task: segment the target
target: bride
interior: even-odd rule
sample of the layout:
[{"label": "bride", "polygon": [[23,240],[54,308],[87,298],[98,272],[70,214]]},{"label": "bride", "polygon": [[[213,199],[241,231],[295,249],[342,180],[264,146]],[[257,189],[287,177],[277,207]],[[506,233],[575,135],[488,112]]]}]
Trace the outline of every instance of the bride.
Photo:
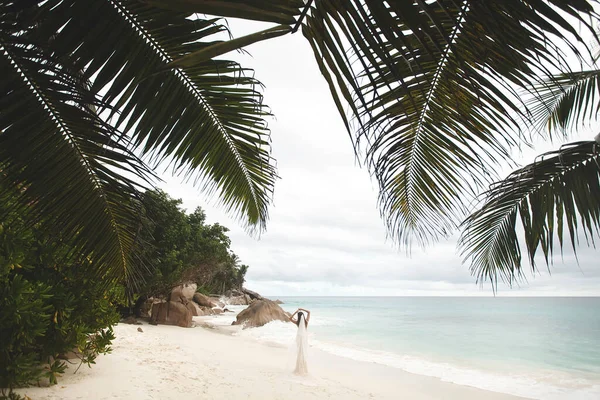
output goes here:
[{"label": "bride", "polygon": [[[290,321],[298,326],[296,341],[297,343],[297,358],[294,373],[300,375],[305,375],[308,373],[307,364],[307,354],[308,349],[307,338],[307,326],[310,319],[310,311],[299,307],[290,318]],[[305,318],[304,312],[307,314]],[[293,317],[297,315],[297,319]]]}]

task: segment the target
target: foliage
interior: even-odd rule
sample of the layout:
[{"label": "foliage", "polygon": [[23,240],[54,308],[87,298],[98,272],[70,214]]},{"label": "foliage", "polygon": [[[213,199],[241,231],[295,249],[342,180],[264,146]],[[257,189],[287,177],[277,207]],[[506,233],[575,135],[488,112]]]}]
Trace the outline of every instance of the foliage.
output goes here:
[{"label": "foliage", "polygon": [[[593,27],[598,23],[597,1],[521,0],[398,2],[317,0],[303,4],[290,0],[255,1],[173,2],[166,0],[152,0],[152,4],[166,8],[289,25],[294,31],[300,26],[314,53],[316,61],[354,144],[358,157],[365,153],[365,162],[379,183],[381,213],[393,238],[403,245],[409,245],[414,238],[422,245],[448,234],[468,215],[467,207],[484,187],[495,180],[498,163],[511,162],[511,149],[530,142],[529,132],[537,132],[540,125],[563,132],[584,120],[598,118],[598,70],[574,72],[568,67],[571,61],[585,62],[587,58],[598,60],[590,51],[599,40]],[[549,158],[519,170],[506,179],[492,185],[481,210],[467,218],[462,227],[466,227],[460,244],[479,279],[502,277],[510,283],[521,274],[521,257],[514,223],[505,221],[499,225],[487,222],[518,206],[526,232],[526,247],[533,269],[536,250],[541,247],[547,263],[552,251],[552,237],[558,237],[562,249],[562,232],[552,232],[553,226],[564,221],[540,223],[542,219],[564,214],[571,225],[583,220],[586,239],[598,233],[591,228],[598,217],[593,202],[584,206],[586,179],[596,180],[594,143],[568,145]],[[567,187],[555,196],[536,195],[550,186]],[[174,66],[192,59],[192,55],[174,61]],[[585,42],[585,35],[595,38],[590,47]],[[576,247],[576,233],[570,232],[572,245]],[[559,164],[564,154],[570,160],[564,165]],[[491,239],[500,233],[504,240]],[[543,209],[544,218],[534,214]]]},{"label": "foliage", "polygon": [[597,119],[600,102],[600,68],[590,70],[558,74],[534,88],[539,95],[533,99],[530,105],[534,117],[541,129],[546,129],[550,135],[556,132],[562,133],[566,137],[570,131],[580,128]]},{"label": "foliage", "polygon": [[[592,20],[597,18],[592,1],[565,2],[560,0],[540,1],[503,0],[477,1],[440,0],[427,2],[344,1],[322,0],[301,4],[294,1],[243,2],[245,7],[233,10],[230,1],[173,3],[166,0],[152,0],[162,7],[278,23],[293,18],[290,27],[302,23],[302,32],[312,47],[317,64],[331,91],[334,101],[360,155],[360,149],[366,153],[365,162],[379,183],[381,212],[387,223],[391,236],[407,246],[415,237],[422,244],[449,234],[466,215],[465,202],[494,178],[497,164],[510,159],[510,149],[525,142],[524,127],[534,124],[532,114],[525,108],[517,89],[526,89],[534,96],[533,86],[544,82],[552,70],[565,70],[567,57],[583,58],[577,44],[585,44],[579,32],[592,32]],[[306,11],[304,19],[300,20],[301,9]]]},{"label": "foliage", "polygon": [[180,207],[182,201],[171,199],[166,193],[159,191],[148,191],[141,196],[143,218],[135,251],[135,259],[152,261],[139,271],[146,271],[140,280],[111,285],[98,285],[95,277],[87,272],[93,268],[93,258],[84,257],[50,225],[42,222],[32,226],[26,224],[22,216],[11,211],[14,198],[6,195],[0,199],[0,214],[4,217],[0,225],[0,349],[0,387],[11,389],[18,386],[24,386],[44,379],[54,385],[67,364],[59,356],[74,352],[81,366],[94,364],[98,354],[109,352],[114,336],[111,327],[119,318],[116,308],[127,301],[127,290],[146,296],[169,293],[173,286],[184,281],[196,281],[207,291],[213,292],[241,286],[248,267],[239,263],[239,259],[231,250],[226,228],[219,224],[206,224],[204,212],[199,208],[188,216]]},{"label": "foliage", "polygon": [[[464,221],[462,235],[459,242],[466,260],[471,262],[471,270],[477,277],[478,281],[490,280],[494,287],[499,279],[510,284],[523,277],[521,249],[516,225],[520,219],[527,254],[532,271],[537,271],[535,256],[540,247],[547,267],[552,259],[556,239],[562,254],[567,228],[570,244],[576,256],[580,235],[584,235],[586,244],[596,245],[594,239],[600,232],[600,135],[593,141],[569,143],[559,149],[539,156],[533,163],[515,171],[506,178],[495,183],[485,195],[483,204]],[[598,80],[600,69],[557,75],[535,88],[540,95],[533,100],[530,108],[533,112],[539,126],[546,128],[549,134],[560,132],[566,136],[569,129],[575,129],[597,120],[600,103]]]},{"label": "foliage", "polygon": [[73,253],[73,247],[63,242],[62,238],[44,224],[26,225],[20,215],[9,212],[11,199],[4,197],[0,203],[0,214],[5,216],[0,225],[0,258],[2,265],[0,272],[0,377],[0,387],[9,389],[34,383],[44,379],[54,385],[59,375],[63,373],[66,365],[60,356],[74,351],[82,364],[92,365],[97,355],[110,351],[110,342],[114,338],[110,326],[119,320],[110,293],[88,273],[92,261]]},{"label": "foliage", "polygon": [[227,235],[228,229],[220,224],[207,224],[205,212],[200,207],[188,215],[181,207],[181,200],[172,199],[165,192],[158,190],[144,192],[142,199],[143,216],[138,245],[135,251],[138,259],[147,263],[147,267],[139,283],[133,282],[128,285],[129,291],[143,297],[167,295],[173,287],[181,283],[190,281],[195,282],[208,293],[220,293],[228,289],[241,287],[248,267],[240,264],[239,258],[230,250],[231,241]]},{"label": "foliage", "polygon": [[[217,225],[205,226],[203,216],[174,219],[172,227],[155,225],[143,214],[140,181],[151,187],[152,174],[148,165],[169,159],[175,172],[198,176],[205,190],[218,192],[226,208],[243,217],[250,229],[264,229],[276,175],[264,117],[270,114],[262,102],[259,82],[237,63],[214,57],[245,46],[302,29],[358,153],[379,183],[381,213],[393,238],[407,246],[414,237],[422,244],[448,234],[466,214],[465,203],[495,177],[496,164],[510,159],[510,150],[526,141],[525,130],[549,110],[549,127],[566,128],[571,120],[594,115],[597,70],[574,76],[566,65],[571,55],[581,62],[587,50],[580,33],[593,31],[596,1],[520,0],[397,2],[371,1],[232,0],[228,1],[112,0],[1,0],[0,9],[0,187],[20,191],[10,211],[22,211],[31,226],[43,220],[55,226],[83,266],[93,269],[96,282],[107,287],[124,278],[129,298],[139,277],[157,277],[138,292],[163,292],[167,284],[190,278],[203,282],[205,289],[219,289],[244,279],[237,261],[230,253],[226,229]],[[271,22],[278,26],[237,39],[219,40],[228,29],[218,20],[198,16],[204,14]],[[534,186],[539,176],[520,171],[503,183],[522,182],[499,197],[513,202],[515,190],[523,194],[523,182]],[[563,206],[570,196],[552,198],[571,220],[576,213],[587,222],[595,209]],[[538,245],[549,247],[540,234],[551,225],[537,223],[527,249],[532,260]],[[549,181],[560,182],[565,175],[556,161],[541,164]],[[20,262],[19,245],[0,261],[7,270]],[[530,108],[523,102],[519,88],[545,103],[542,108]],[[513,261],[521,258],[512,245],[505,247]],[[579,198],[584,185],[572,186],[572,198]],[[530,203],[530,209],[552,209],[547,203]],[[492,187],[493,205],[499,192],[501,185]],[[155,259],[159,264],[148,269],[145,259]],[[551,93],[556,81],[563,95]],[[551,77],[554,70],[563,71],[560,77]],[[528,196],[528,202],[546,200]],[[577,152],[585,159],[590,151]],[[180,244],[186,236],[189,248]],[[480,243],[473,238],[462,243]]]},{"label": "foliage", "polygon": [[323,0],[315,3],[302,32],[310,42],[342,116],[344,103],[349,104],[350,114],[358,123],[355,145],[365,144],[367,163],[379,183],[381,212],[393,237],[405,245],[415,238],[422,244],[451,232],[465,215],[464,201],[479,187],[494,178],[495,165],[510,158],[510,149],[523,141],[523,123],[532,121],[514,91],[541,82],[551,69],[564,67],[566,54],[580,55],[573,43],[581,42],[577,22],[585,29],[590,27],[586,15],[593,13],[593,5],[585,1],[477,1],[387,2],[354,0],[345,2]]},{"label": "foliage", "polygon": [[260,85],[251,72],[235,62],[222,59],[209,59],[190,66],[169,67],[169,63],[188,54],[211,46],[227,35],[227,28],[216,19],[188,18],[190,14],[158,8],[140,0],[0,0],[0,172],[0,186],[7,190],[22,189],[12,210],[30,209],[26,215],[30,224],[45,220],[57,227],[80,253],[94,258],[93,270],[99,285],[135,276],[134,266],[140,266],[131,258],[139,225],[139,211],[130,199],[152,184],[154,175],[148,167],[168,158],[176,173],[194,176],[205,192],[217,192],[224,206],[244,221],[249,230],[261,230],[265,225],[276,173],[270,154],[269,133],[264,117],[269,114],[257,89]]}]

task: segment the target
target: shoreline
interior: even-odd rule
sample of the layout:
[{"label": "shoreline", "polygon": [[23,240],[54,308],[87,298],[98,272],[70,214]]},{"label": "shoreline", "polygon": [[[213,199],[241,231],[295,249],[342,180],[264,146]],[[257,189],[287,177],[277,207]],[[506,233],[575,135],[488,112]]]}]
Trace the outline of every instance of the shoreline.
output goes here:
[{"label": "shoreline", "polygon": [[[78,366],[71,365],[55,386],[18,389],[18,394],[24,394],[35,400],[77,399],[81,398],[102,399],[128,398],[141,399],[180,399],[182,395],[203,399],[329,399],[397,399],[399,395],[408,399],[515,400],[524,398],[442,381],[438,378],[415,374],[381,364],[354,360],[311,348],[309,363],[309,376],[303,377],[293,375],[291,365],[293,353],[281,346],[275,346],[235,334],[238,330],[204,322],[211,318],[195,317],[196,327],[189,328],[161,325],[129,325],[121,323],[114,327],[116,337],[111,354],[98,357],[97,364],[90,369],[83,365],[77,374],[72,373]],[[139,326],[144,332],[137,332]]]}]

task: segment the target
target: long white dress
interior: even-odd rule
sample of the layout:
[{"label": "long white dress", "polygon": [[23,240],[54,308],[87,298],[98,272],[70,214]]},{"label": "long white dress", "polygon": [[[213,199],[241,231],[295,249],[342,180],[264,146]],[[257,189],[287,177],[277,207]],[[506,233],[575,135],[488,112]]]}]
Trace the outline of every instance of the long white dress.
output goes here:
[{"label": "long white dress", "polygon": [[304,375],[308,374],[307,361],[307,354],[308,348],[306,323],[303,315],[299,317],[299,321],[297,335],[296,339],[297,347],[297,355],[296,364],[295,368],[294,373],[300,375]]}]

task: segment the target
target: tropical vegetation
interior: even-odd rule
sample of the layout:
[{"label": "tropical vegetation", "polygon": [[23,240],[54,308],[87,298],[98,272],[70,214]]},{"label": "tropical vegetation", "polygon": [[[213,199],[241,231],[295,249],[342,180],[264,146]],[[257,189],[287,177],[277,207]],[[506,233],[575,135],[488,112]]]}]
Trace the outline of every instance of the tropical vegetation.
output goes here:
[{"label": "tropical vegetation", "polygon": [[181,200],[172,199],[164,192],[156,190],[143,193],[141,199],[142,221],[134,250],[134,259],[143,264],[135,269],[140,275],[133,280],[125,279],[108,285],[100,283],[89,271],[94,268],[94,259],[77,252],[69,242],[44,221],[31,226],[17,213],[13,212],[14,197],[4,196],[0,205],[0,210],[5,217],[0,226],[0,335],[0,388],[11,388],[37,382],[56,383],[58,377],[65,369],[68,357],[80,364],[92,365],[98,354],[109,352],[113,335],[111,327],[123,316],[131,314],[135,307],[151,296],[167,299],[173,287],[185,282],[194,282],[207,294],[221,294],[232,289],[241,289],[248,269],[231,249],[227,228],[217,223],[207,225],[205,213],[200,207],[188,215],[181,207]]},{"label": "tropical vegetation", "polygon": [[231,240],[227,235],[228,229],[218,223],[207,224],[205,212],[199,207],[189,214],[181,208],[181,200],[172,199],[164,191],[155,190],[145,192],[142,197],[143,216],[136,246],[133,250],[137,261],[146,265],[138,269],[142,272],[138,279],[126,281],[124,289],[127,296],[127,308],[134,304],[139,304],[149,297],[167,297],[173,287],[186,282],[195,282],[200,292],[220,295],[231,289],[241,289],[244,282],[248,266],[241,263],[240,259],[231,249]]},{"label": "tropical vegetation", "polygon": [[[563,245],[568,239],[575,255],[582,236],[588,245],[594,245],[600,230],[600,137],[598,133],[593,140],[569,143],[556,150],[538,156],[534,162],[513,172],[507,178],[495,183],[485,194],[483,205],[463,222],[463,231],[459,243],[467,257],[472,260],[471,269],[480,281],[490,280],[494,284],[500,279],[510,284],[523,276],[521,248],[518,233],[522,234],[530,266],[533,272],[537,271],[536,254],[539,248],[546,266],[550,264],[556,241],[562,252]],[[530,108],[541,129],[551,134],[559,134],[566,138],[571,130],[594,128],[600,104],[599,97],[600,69],[556,74],[535,88],[539,96],[532,99]],[[594,66],[599,58],[597,54],[592,57]]]},{"label": "tropical vegetation", "polygon": [[[583,34],[594,34],[595,1],[521,0],[475,2],[452,0],[421,2],[338,1],[324,0],[304,2],[299,0],[241,1],[96,0],[4,1],[1,6],[2,23],[2,98],[0,166],[5,187],[21,187],[20,205],[32,210],[30,218],[53,218],[55,225],[88,255],[94,254],[100,274],[128,275],[135,263],[130,262],[139,213],[126,199],[137,196],[141,185],[152,186],[151,166],[161,161],[169,162],[175,172],[196,176],[204,190],[218,193],[226,208],[242,218],[250,229],[264,229],[276,171],[269,152],[268,109],[263,105],[259,84],[250,71],[218,56],[256,42],[299,31],[307,38],[358,153],[379,184],[381,212],[392,236],[401,244],[426,244],[453,231],[469,212],[467,201],[497,177],[493,170],[511,156],[511,149],[528,141],[526,130],[538,116],[522,100],[522,89],[533,98],[547,100],[550,92],[538,92],[558,71],[569,77],[569,56],[583,61],[588,51]],[[263,21],[275,26],[244,37],[227,40],[225,21],[205,15]],[[493,269],[504,268],[495,250],[477,252]],[[463,241],[470,250],[487,242],[468,238]],[[594,215],[584,209],[577,209],[584,217]]]},{"label": "tropical vegetation", "polygon": [[[257,42],[300,32],[310,46],[359,158],[378,182],[380,210],[391,236],[401,245],[427,244],[456,230],[465,219],[461,246],[478,278],[512,282],[522,274],[517,213],[524,228],[525,249],[532,264],[540,246],[548,263],[556,239],[562,248],[565,225],[574,248],[580,231],[591,239],[598,234],[600,215],[598,196],[598,149],[595,141],[572,144],[490,186],[481,209],[468,216],[474,199],[497,178],[497,166],[511,159],[512,151],[539,134],[539,120],[546,119],[550,128],[573,128],[572,122],[597,116],[597,71],[574,72],[570,66],[594,58],[587,40],[598,41],[595,32],[597,0],[439,0],[433,1],[309,0],[0,0],[0,195],[4,200],[1,227],[12,236],[2,253],[5,300],[18,297],[11,290],[34,291],[15,278],[29,268],[52,269],[55,264],[94,283],[99,295],[121,286],[128,300],[156,293],[180,279],[187,265],[229,265],[204,277],[208,291],[244,278],[226,271],[245,270],[231,254],[221,226],[205,227],[202,211],[183,216],[178,203],[153,190],[157,179],[152,169],[160,164],[197,183],[202,191],[217,194],[224,206],[252,232],[264,231],[277,173],[270,151],[269,110],[263,103],[260,83],[250,70],[222,56]],[[224,16],[264,22],[267,29],[239,38],[230,38]],[[41,332],[52,324],[41,293],[55,281],[44,281],[31,302],[46,323],[32,331]],[[32,238],[43,238],[53,255],[43,262],[31,258]],[[79,333],[84,336],[110,325],[109,313],[101,326],[90,325]],[[199,245],[201,237],[220,248],[216,253]],[[51,258],[64,253],[64,263]]]},{"label": "tropical vegetation", "polygon": [[4,390],[39,382],[56,383],[59,375],[66,369],[66,358],[70,353],[79,364],[93,364],[97,355],[111,351],[110,342],[114,338],[111,327],[120,319],[115,306],[119,299],[119,293],[116,287],[107,287],[101,284],[88,273],[93,266],[93,260],[73,252],[72,246],[59,234],[41,223],[31,226],[16,213],[12,211],[14,199],[3,195],[0,209],[4,218],[0,226],[0,327],[0,397],[9,396]]}]

